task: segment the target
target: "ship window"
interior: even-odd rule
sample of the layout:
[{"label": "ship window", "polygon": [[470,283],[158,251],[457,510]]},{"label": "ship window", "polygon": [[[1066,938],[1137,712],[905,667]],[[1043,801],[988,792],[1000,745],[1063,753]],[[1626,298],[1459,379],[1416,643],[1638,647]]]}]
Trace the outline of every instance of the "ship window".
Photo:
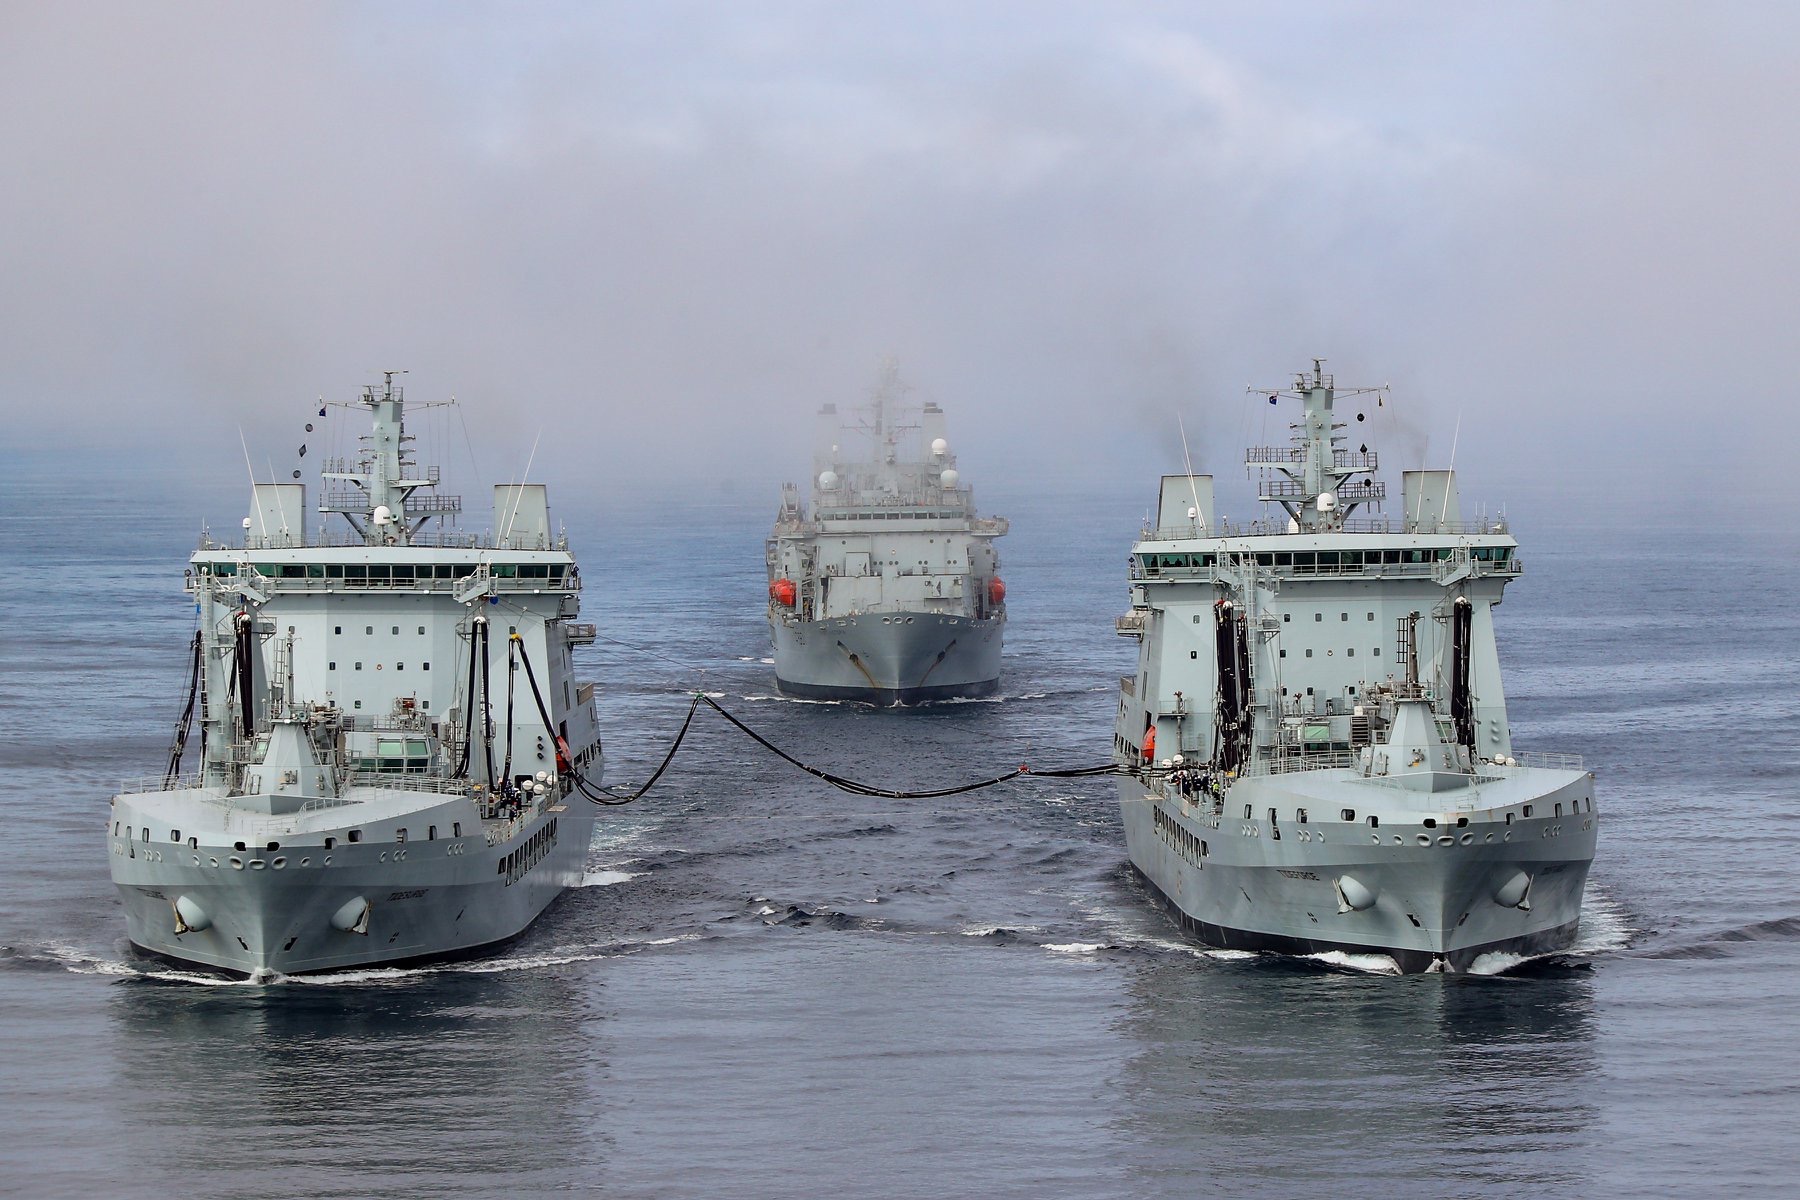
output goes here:
[{"label": "ship window", "polygon": [[189,836],[188,843],[190,849],[197,849],[197,837]]},{"label": "ship window", "polygon": [[422,663],[422,670],[426,671],[430,671],[430,666],[429,662]]},{"label": "ship window", "polygon": [[362,831],[358,829],[353,829],[348,831],[348,840],[352,843],[360,843],[362,839]]},{"label": "ship window", "polygon": [[1293,566],[1293,554],[1290,552],[1279,552],[1274,555],[1274,564],[1277,566]]},{"label": "ship window", "polygon": [[461,837],[461,826],[460,822],[453,822],[453,837]]},{"label": "ship window", "polygon": [[354,665],[355,670],[359,671],[363,670],[363,663],[360,661],[356,661]]},{"label": "ship window", "polygon": [[363,706],[362,700],[358,699],[353,702],[353,708],[360,710]]},{"label": "ship window", "polygon": [[336,838],[328,836],[324,840],[324,848],[328,850],[333,849],[336,843]]},{"label": "ship window", "polygon": [[1244,810],[1244,818],[1247,820],[1252,818],[1252,806],[1246,803]]},{"label": "ship window", "polygon": [[170,837],[171,842],[178,843],[180,842],[181,838],[179,830],[171,830]]},{"label": "ship window", "polygon": [[1304,824],[1308,823],[1308,819],[1307,810],[1303,809],[1296,809],[1296,822],[1300,824]]},{"label": "ship window", "polygon": [[369,635],[373,635],[373,629],[372,625],[365,627],[365,633]]},{"label": "ship window", "polygon": [[118,836],[120,831],[120,822],[116,821],[113,824],[113,836]]},{"label": "ship window", "polygon": [[1283,613],[1282,617],[1283,623],[1291,623],[1291,613]]},{"label": "ship window", "polygon": [[343,564],[326,564],[326,578],[343,578],[346,573],[346,569]]},{"label": "ship window", "polygon": [[1287,657],[1287,649],[1281,649],[1279,653],[1279,657],[1283,658]]},{"label": "ship window", "polygon": [[307,564],[306,569],[307,576],[310,578],[325,578],[324,564]]},{"label": "ship window", "polygon": [[1312,552],[1295,552],[1294,557],[1294,564],[1296,567],[1309,568],[1316,566],[1316,555]]},{"label": "ship window", "polygon": [[436,837],[436,825],[432,825],[428,827],[428,841],[434,841]]},{"label": "ship window", "polygon": [[1318,553],[1318,564],[1321,566],[1337,566],[1340,562],[1340,556],[1339,552],[1333,551],[1322,551]]},{"label": "ship window", "polygon": [[1197,660],[1197,651],[1190,651],[1190,660]]},{"label": "ship window", "polygon": [[1371,815],[1366,819],[1370,828],[1379,828],[1379,817],[1375,815]]},{"label": "ship window", "polygon": [[504,857],[497,865],[497,875],[505,875],[508,867],[508,860]]},{"label": "ship window", "polygon": [[403,662],[396,662],[396,671],[404,671],[404,666]]},{"label": "ship window", "polygon": [[398,635],[399,631],[399,626],[396,625],[392,627],[391,631],[393,635]]},{"label": "ship window", "polygon": [[563,564],[552,564],[549,568],[549,579],[561,581],[564,577],[565,567]]},{"label": "ship window", "polygon": [[1423,819],[1422,823],[1425,828],[1430,829],[1436,828],[1437,823],[1435,818],[1428,817]]},{"label": "ship window", "polygon": [[1356,815],[1354,809],[1343,809],[1341,812],[1341,820],[1345,822],[1353,822]]},{"label": "ship window", "polygon": [[1314,651],[1311,647],[1306,650],[1306,657],[1310,658],[1314,657]]},{"label": "ship window", "polygon": [[1562,805],[1560,802],[1555,805],[1554,815],[1559,817],[1563,815],[1562,810]]},{"label": "ship window", "polygon": [[1256,563],[1261,566],[1274,566],[1274,558],[1272,553],[1262,553],[1260,552],[1255,555]]},{"label": "ship window", "polygon": [[346,579],[365,579],[367,576],[367,567],[361,564],[347,564],[344,568],[344,574]]},{"label": "ship window", "polygon": [[1322,612],[1315,612],[1315,622],[1322,622]]},{"label": "ship window", "polygon": [[1314,688],[1309,686],[1306,690],[1306,694],[1310,696],[1314,695]]},{"label": "ship window", "polygon": [[403,844],[407,841],[407,830],[404,828],[398,828],[396,831],[396,842]]},{"label": "ship window", "polygon": [[1346,657],[1353,657],[1355,652],[1354,648],[1349,648],[1346,652]]},{"label": "ship window", "polygon": [[426,632],[426,626],[418,626],[418,634],[423,636]]},{"label": "ship window", "polygon": [[1380,647],[1375,647],[1372,651],[1372,656],[1378,657],[1381,655],[1381,651]]},{"label": "ship window", "polygon": [[342,626],[341,625],[337,626],[334,626],[334,634],[341,635],[342,633]]},{"label": "ship window", "polygon": [[1523,816],[1527,818],[1531,817],[1533,814],[1533,805],[1527,804],[1522,807]]},{"label": "ship window", "polygon": [[1349,617],[1347,612],[1342,612],[1340,615],[1341,621],[1346,622],[1348,621]]},{"label": "ship window", "polygon": [[1373,611],[1367,612],[1367,620],[1371,622],[1375,620],[1375,615]]},{"label": "ship window", "polygon": [[491,572],[494,577],[501,578],[515,578],[518,573],[518,565],[496,563],[491,566]]},{"label": "ship window", "polygon": [[392,578],[397,581],[415,579],[415,569],[412,564],[396,564],[391,567]]},{"label": "ship window", "polygon": [[328,661],[328,670],[334,671],[337,669],[337,665],[335,661]]}]

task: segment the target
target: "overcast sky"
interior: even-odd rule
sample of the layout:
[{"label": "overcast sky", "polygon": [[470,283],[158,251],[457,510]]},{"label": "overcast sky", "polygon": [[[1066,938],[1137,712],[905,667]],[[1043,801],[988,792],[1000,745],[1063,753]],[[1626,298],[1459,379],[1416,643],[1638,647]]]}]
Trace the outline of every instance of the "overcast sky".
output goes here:
[{"label": "overcast sky", "polygon": [[1383,450],[1443,458],[1460,419],[1459,467],[1642,467],[1693,486],[1793,438],[1800,142],[1800,6],[995,3],[339,5],[12,3],[0,5],[0,415],[16,454],[72,448],[241,460],[240,425],[258,463],[286,475],[315,397],[347,398],[384,367],[406,367],[412,399],[461,398],[483,474],[509,477],[537,445],[536,476],[794,478],[806,472],[814,408],[865,395],[883,355],[896,355],[916,395],[943,403],[970,480],[1147,476],[1179,466],[1178,413],[1201,466],[1229,475],[1247,434],[1267,434],[1244,386],[1278,381],[1323,354],[1342,382],[1393,383],[1397,419]]}]

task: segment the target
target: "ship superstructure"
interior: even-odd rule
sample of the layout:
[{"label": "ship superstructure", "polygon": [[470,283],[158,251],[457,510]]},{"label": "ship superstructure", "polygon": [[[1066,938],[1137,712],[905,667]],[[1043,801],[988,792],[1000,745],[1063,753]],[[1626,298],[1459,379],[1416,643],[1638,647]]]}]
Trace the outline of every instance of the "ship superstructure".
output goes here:
[{"label": "ship superstructure", "polygon": [[1592,776],[1575,755],[1513,753],[1492,614],[1523,565],[1504,519],[1463,520],[1453,471],[1405,471],[1399,515],[1375,515],[1388,499],[1375,450],[1348,447],[1334,405],[1370,389],[1341,394],[1318,361],[1288,389],[1258,394],[1300,404],[1291,445],[1250,449],[1245,458],[1269,517],[1240,526],[1217,518],[1210,475],[1163,476],[1156,518],[1133,547],[1130,611],[1118,620],[1118,633],[1141,641],[1137,674],[1121,679],[1114,753],[1134,773],[1119,784],[1130,861],[1202,941],[1224,947],[1313,953],[1332,950],[1389,954],[1404,970],[1462,969],[1486,953],[1533,954],[1572,945],[1597,832]]},{"label": "ship superstructure", "polygon": [[868,404],[841,416],[833,404],[821,409],[810,513],[794,484],[784,485],[781,507],[766,547],[769,588],[768,613],[779,689],[794,696],[893,704],[987,695],[997,690],[1007,603],[994,540],[1007,531],[1005,518],[979,516],[946,437],[944,412],[934,403],[908,406],[896,367],[887,363]]},{"label": "ship superstructure", "polygon": [[597,781],[602,759],[589,684],[576,683],[570,650],[595,638],[593,626],[578,623],[580,577],[565,538],[552,530],[545,486],[525,483],[496,486],[492,532],[477,536],[453,530],[461,499],[440,493],[438,469],[418,466],[404,424],[405,396],[391,374],[348,406],[373,422],[357,457],[326,461],[316,513],[334,526],[311,532],[304,483],[255,483],[241,541],[230,545],[203,534],[185,581],[198,613],[190,715],[199,725],[198,768],[183,774],[184,721],[164,777],[126,785],[112,802],[106,836],[132,943],[155,955],[255,978],[476,953],[516,937],[583,870],[593,822],[592,804],[573,791],[577,774]]}]

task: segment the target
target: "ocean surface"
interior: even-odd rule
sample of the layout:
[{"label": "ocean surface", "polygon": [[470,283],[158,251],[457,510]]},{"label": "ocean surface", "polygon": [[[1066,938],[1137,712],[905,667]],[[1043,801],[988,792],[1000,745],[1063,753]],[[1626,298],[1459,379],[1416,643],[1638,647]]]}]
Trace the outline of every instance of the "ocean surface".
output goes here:
[{"label": "ocean surface", "polygon": [[[121,779],[159,771],[181,702],[191,617],[180,576],[200,523],[235,530],[243,489],[169,466],[100,475],[31,459],[5,463],[0,517],[0,1193],[28,1196],[502,1196],[568,1193],[626,1197],[1606,1196],[1800,1193],[1800,534],[1787,530],[1602,514],[1548,497],[1513,512],[1526,569],[1497,615],[1517,746],[1582,753],[1596,774],[1602,833],[1577,951],[1494,975],[1393,977],[1377,961],[1214,953],[1182,938],[1127,871],[1111,781],[1024,780],[944,801],[881,801],[841,794],[779,762],[704,712],[667,778],[641,803],[602,814],[586,878],[504,955],[437,969],[377,970],[252,986],[140,962],[127,948],[102,838],[108,798]],[[1136,646],[1111,632],[1126,604],[1125,555],[1156,484],[1036,494],[985,486],[969,464],[982,506],[1014,520],[1002,550],[1010,613],[1002,697],[898,712],[776,699],[763,612],[762,542],[776,505],[776,480],[679,498],[549,474],[552,503],[584,565],[584,613],[607,639],[580,653],[600,689],[610,783],[644,779],[699,688],[807,760],[886,786],[942,785],[1031,765],[1085,765],[1106,759],[1118,676],[1131,670]]]}]

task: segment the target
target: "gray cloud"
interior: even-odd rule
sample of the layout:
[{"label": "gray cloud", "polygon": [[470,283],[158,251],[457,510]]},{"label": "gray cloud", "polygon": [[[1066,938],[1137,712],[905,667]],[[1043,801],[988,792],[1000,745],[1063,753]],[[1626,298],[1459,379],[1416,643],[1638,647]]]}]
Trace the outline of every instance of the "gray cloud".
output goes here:
[{"label": "gray cloud", "polygon": [[949,410],[971,476],[1145,477],[1180,464],[1179,411],[1201,466],[1229,474],[1242,440],[1272,435],[1243,388],[1279,382],[1321,353],[1345,381],[1394,383],[1402,453],[1445,452],[1458,418],[1471,469],[1683,470],[1692,482],[1748,440],[1795,432],[1782,387],[1796,243],[1786,235],[1796,172],[1792,13],[1783,7],[1529,6],[1493,13],[1394,6],[911,5],[300,6],[11,5],[0,14],[0,223],[0,405],[15,444],[121,450],[155,444],[235,458],[239,423],[259,455],[284,451],[318,391],[346,396],[381,367],[408,366],[414,397],[461,396],[486,474],[517,470],[542,431],[539,472],[658,478],[689,471],[771,480],[803,472],[812,407],[862,395],[884,353]]}]

